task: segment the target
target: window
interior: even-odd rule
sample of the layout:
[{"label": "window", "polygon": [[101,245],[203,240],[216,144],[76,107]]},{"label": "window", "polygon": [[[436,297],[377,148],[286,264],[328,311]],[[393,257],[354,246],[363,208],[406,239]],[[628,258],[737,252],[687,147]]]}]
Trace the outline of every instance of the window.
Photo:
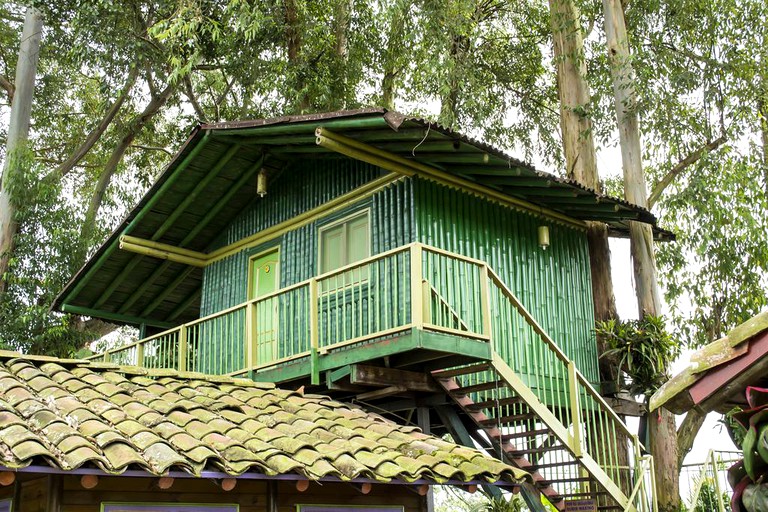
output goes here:
[{"label": "window", "polygon": [[12,499],[6,499],[4,500],[0,500],[0,512],[10,512],[13,510],[12,503]]},{"label": "window", "polygon": [[207,504],[162,504],[144,503],[140,504],[126,503],[102,503],[102,512],[238,512],[240,506],[233,504],[229,505]]},{"label": "window", "polygon": [[379,512],[403,512],[404,508],[400,506],[355,506],[333,505],[299,505],[298,508],[299,512]]},{"label": "window", "polygon": [[346,218],[322,228],[319,233],[320,259],[320,273],[328,272],[361,260],[370,256],[369,218],[368,211],[366,211]]}]

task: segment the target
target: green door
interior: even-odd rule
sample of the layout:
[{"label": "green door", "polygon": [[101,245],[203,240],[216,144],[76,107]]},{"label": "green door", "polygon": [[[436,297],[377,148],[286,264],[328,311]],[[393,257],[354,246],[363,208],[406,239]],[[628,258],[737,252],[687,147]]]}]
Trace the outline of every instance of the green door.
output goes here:
[{"label": "green door", "polygon": [[[261,365],[274,361],[277,357],[278,297],[273,297],[256,303],[254,324],[256,347],[256,364]],[[276,291],[279,285],[279,249],[252,258],[250,264],[250,270],[248,298],[252,299],[262,297]]]}]

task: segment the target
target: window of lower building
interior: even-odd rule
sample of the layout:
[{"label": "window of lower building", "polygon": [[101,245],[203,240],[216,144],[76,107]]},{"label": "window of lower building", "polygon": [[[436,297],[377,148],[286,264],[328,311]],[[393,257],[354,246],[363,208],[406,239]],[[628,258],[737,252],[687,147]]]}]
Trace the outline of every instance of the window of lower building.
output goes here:
[{"label": "window of lower building", "polygon": [[239,512],[239,505],[233,504],[222,505],[214,504],[164,504],[142,503],[102,503],[102,512]]},{"label": "window of lower building", "polygon": [[364,259],[370,256],[370,234],[369,215],[367,211],[358,213],[327,226],[321,228],[319,233],[320,273],[328,272]]},{"label": "window of lower building", "polygon": [[369,506],[365,505],[359,506],[331,505],[299,505],[298,508],[299,512],[403,512],[404,508],[401,506]]}]

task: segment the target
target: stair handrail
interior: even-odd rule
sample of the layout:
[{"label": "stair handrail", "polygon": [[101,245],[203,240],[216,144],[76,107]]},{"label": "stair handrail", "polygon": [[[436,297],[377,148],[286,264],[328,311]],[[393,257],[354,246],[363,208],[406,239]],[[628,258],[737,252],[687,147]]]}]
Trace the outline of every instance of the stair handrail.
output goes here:
[{"label": "stair handrail", "polygon": [[[523,318],[533,329],[536,333],[555,354],[562,363],[569,367],[572,361],[534,318],[516,296],[490,267],[487,268],[489,277],[494,283],[511,302]],[[624,422],[615,412],[577,367],[573,366],[573,373],[578,381],[611,417],[615,421],[620,425],[625,434],[634,440],[638,436],[630,431]],[[642,444],[637,439],[637,441],[642,449]]]}]

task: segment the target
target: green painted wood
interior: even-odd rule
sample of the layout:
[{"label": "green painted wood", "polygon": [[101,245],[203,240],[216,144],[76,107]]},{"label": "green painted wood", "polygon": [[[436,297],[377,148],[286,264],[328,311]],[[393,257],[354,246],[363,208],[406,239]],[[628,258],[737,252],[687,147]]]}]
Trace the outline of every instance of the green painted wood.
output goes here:
[{"label": "green painted wood", "polygon": [[[424,180],[416,180],[414,184],[415,209],[418,229],[417,239],[421,242],[487,262],[559,345],[591,382],[598,382],[597,357],[593,331],[594,322],[587,241],[585,232],[507,208],[462,192]],[[546,373],[546,369],[527,367],[540,342],[514,310],[501,310],[500,316],[509,320],[493,319],[498,330],[493,334],[502,340],[496,349],[514,369],[522,374]],[[474,324],[478,322],[475,298],[465,294],[472,277],[455,271],[448,261],[435,261],[435,285],[462,318]],[[537,227],[542,224],[549,225],[551,244],[545,251],[538,246]],[[553,382],[546,385],[558,387],[561,383]]]}]

